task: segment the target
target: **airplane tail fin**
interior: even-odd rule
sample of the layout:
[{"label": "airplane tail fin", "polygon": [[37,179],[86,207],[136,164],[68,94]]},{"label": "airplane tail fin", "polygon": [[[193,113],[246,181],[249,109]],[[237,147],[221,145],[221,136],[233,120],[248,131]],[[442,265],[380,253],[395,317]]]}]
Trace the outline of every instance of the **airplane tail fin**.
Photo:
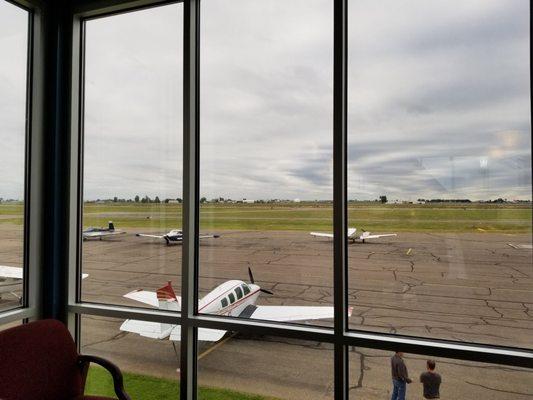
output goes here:
[{"label": "airplane tail fin", "polygon": [[181,299],[176,296],[171,284],[171,281],[168,281],[167,285],[163,286],[164,287],[158,289],[156,293],[160,309],[164,310],[179,311],[181,307]]},{"label": "airplane tail fin", "polygon": [[355,236],[355,234],[357,230],[356,228],[349,228],[347,233],[348,237],[352,237],[354,234]]},{"label": "airplane tail fin", "polygon": [[114,231],[115,229],[114,225],[112,221],[109,221],[108,223],[108,227],[109,231]]}]

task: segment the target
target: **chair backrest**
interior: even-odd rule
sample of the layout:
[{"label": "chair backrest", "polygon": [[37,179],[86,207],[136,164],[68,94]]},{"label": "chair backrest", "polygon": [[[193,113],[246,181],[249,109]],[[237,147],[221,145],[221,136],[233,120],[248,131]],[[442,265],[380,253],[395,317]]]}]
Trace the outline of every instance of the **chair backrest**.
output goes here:
[{"label": "chair backrest", "polygon": [[41,320],[19,326],[0,332],[0,400],[67,400],[82,394],[82,380],[80,371],[77,365],[77,352],[75,344],[69,332],[61,322],[54,320]]}]

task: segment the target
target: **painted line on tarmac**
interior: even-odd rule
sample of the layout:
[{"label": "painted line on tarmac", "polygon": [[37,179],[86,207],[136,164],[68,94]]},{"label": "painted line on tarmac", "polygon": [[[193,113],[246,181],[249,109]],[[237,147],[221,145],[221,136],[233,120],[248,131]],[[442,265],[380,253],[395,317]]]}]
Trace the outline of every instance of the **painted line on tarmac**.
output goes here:
[{"label": "painted line on tarmac", "polygon": [[197,359],[198,361],[204,357],[209,354],[213,351],[221,346],[230,339],[234,337],[237,333],[236,331],[229,336],[217,343],[215,345],[208,349],[206,351],[199,355]]}]

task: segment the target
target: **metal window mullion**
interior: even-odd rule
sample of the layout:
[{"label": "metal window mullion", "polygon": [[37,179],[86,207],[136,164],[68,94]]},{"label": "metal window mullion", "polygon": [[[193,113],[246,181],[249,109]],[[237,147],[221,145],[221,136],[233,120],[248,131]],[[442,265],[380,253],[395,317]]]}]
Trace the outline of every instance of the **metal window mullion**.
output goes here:
[{"label": "metal window mullion", "polygon": [[42,164],[44,159],[43,142],[43,109],[44,105],[43,88],[43,59],[42,10],[39,6],[30,11],[29,33],[28,38],[29,43],[27,85],[27,108],[26,159],[26,188],[24,230],[24,259],[23,304],[27,307],[34,308],[37,316],[39,313],[41,291],[40,282],[43,254],[42,228],[43,224],[43,183]]},{"label": "metal window mullion", "polygon": [[346,178],[347,114],[347,0],[334,0],[334,6],[333,44],[334,48],[333,83],[333,214],[334,236],[334,314],[335,318],[334,325],[335,342],[334,347],[334,368],[335,400],[348,400],[348,356],[347,347],[343,342],[344,335],[347,330],[347,236],[346,192],[347,182]]},{"label": "metal window mullion", "polygon": [[190,318],[197,314],[198,240],[198,214],[199,136],[199,19],[200,5],[199,0],[185,0],[184,5],[184,50],[183,121],[183,220],[182,281],[182,311],[180,375],[180,399],[185,400],[195,400],[197,396],[197,327],[190,323]]}]

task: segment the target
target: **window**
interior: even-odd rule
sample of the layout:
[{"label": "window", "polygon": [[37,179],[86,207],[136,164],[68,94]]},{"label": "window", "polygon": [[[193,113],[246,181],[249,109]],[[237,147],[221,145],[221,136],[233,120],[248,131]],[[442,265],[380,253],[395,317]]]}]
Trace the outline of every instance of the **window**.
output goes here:
[{"label": "window", "polygon": [[247,397],[259,400],[274,399],[333,399],[333,353],[332,344],[294,339],[285,339],[271,336],[261,337],[250,337],[236,333],[228,334],[229,339],[221,346],[212,351],[208,349],[198,351],[198,381],[200,388],[209,386],[214,390],[227,391],[227,398],[237,399],[242,392],[247,393]]},{"label": "window", "polygon": [[[176,371],[181,363],[179,353],[168,336],[161,340],[144,337],[134,332],[125,331],[124,320],[91,316],[82,316],[81,321],[81,341],[80,352],[84,354],[100,356],[120,366],[124,379],[124,388],[132,398],[142,399],[151,396],[162,399],[176,398],[179,391],[179,381]],[[106,370],[95,364],[91,364],[85,388],[85,395],[100,396],[115,396],[112,379]],[[166,325],[137,321],[131,327],[145,328],[149,329],[154,328],[160,332],[166,329]]]},{"label": "window", "polygon": [[[438,378],[432,375],[427,379],[428,366],[427,360],[435,361],[433,372],[440,375],[439,393],[441,398],[460,399],[474,399],[517,400],[531,396],[533,387],[532,383],[533,371],[529,369],[514,367],[504,367],[499,365],[456,360],[440,357],[428,357],[404,353],[402,359],[412,383],[406,385],[407,393],[406,398],[423,399],[424,384],[420,381],[422,373],[429,391],[437,387]],[[393,384],[391,374],[391,358],[395,353],[391,351],[376,350],[359,347],[349,350],[350,388],[350,399],[373,399],[390,398],[393,390]]]},{"label": "window", "polygon": [[86,301],[150,307],[154,306],[125,294],[139,289],[154,291],[165,286],[170,279],[172,286],[179,287],[181,235],[169,234],[169,241],[164,236],[167,232],[181,227],[182,146],[182,4],[175,4],[85,21],[85,83],[83,215],[83,229],[82,262],[83,272],[89,275],[82,283],[82,299]]},{"label": "window", "polygon": [[[426,355],[440,354],[437,365],[443,367],[443,388],[448,398],[518,398],[530,395],[530,373],[517,367],[531,364],[529,345],[531,197],[511,203],[503,198],[491,202],[459,203],[456,195],[412,205],[398,190],[418,198],[420,191],[503,187],[500,173],[515,167],[518,193],[531,189],[531,175],[523,166],[530,163],[530,121],[523,118],[528,85],[523,84],[530,36],[524,36],[524,15],[529,15],[522,3],[504,2],[433,3],[436,11],[422,2],[350,2],[348,54],[344,54],[346,11],[341,0],[208,0],[131,11],[132,2],[101,10],[81,11],[86,20],[83,225],[105,226],[112,220],[115,230],[127,231],[83,242],[80,262],[86,277],[80,299],[68,305],[71,315],[80,316],[82,351],[98,352],[116,361],[132,377],[188,396],[197,389],[201,397],[343,398],[348,390],[353,397],[390,398],[390,352],[382,349],[409,348],[408,365],[413,374],[422,371]],[[500,116],[501,129],[522,132],[512,140],[502,135],[502,149],[485,146],[486,123]],[[487,173],[465,166],[462,157],[486,149],[488,161],[479,167]],[[496,78],[502,62],[512,72],[489,85],[485,75],[489,67]],[[350,243],[333,236],[334,222],[337,233],[347,217]],[[165,243],[162,233],[183,228],[183,236]],[[177,191],[166,204],[155,186]],[[430,157],[439,152],[453,151],[453,161]],[[135,193],[109,198],[122,187],[134,188]],[[342,318],[345,298],[351,311],[346,327]],[[483,375],[505,378],[494,385],[483,382]],[[181,9],[185,23],[185,48],[181,48]],[[499,159],[503,171],[483,168]],[[236,301],[252,293],[256,304]],[[153,309],[132,309],[144,300]],[[344,81],[343,66],[347,58],[349,79]],[[97,168],[109,162],[108,177]],[[343,190],[348,189],[347,209],[343,208]],[[348,94],[348,115],[344,114],[344,93]],[[421,386],[411,385],[408,392],[419,394]],[[471,65],[467,61],[478,56],[483,60]],[[131,13],[102,16],[126,9]],[[303,318],[303,306],[313,314]],[[112,149],[115,159],[102,155]]]},{"label": "window", "polygon": [[[533,339],[526,331],[533,321],[524,304],[531,301],[533,264],[531,249],[532,212],[529,41],[529,2],[421,1],[392,2],[350,1],[349,13],[348,170],[349,226],[358,229],[353,236],[358,243],[349,244],[349,301],[354,310],[350,322],[351,328],[398,334],[532,348]],[[374,234],[397,234],[363,241],[367,230]]]},{"label": "window", "polygon": [[[332,306],[332,238],[314,238],[308,234],[313,231],[328,233],[332,232],[332,138],[333,9],[331,0],[290,1],[234,0],[209,0],[201,3],[200,152],[200,235],[219,234],[219,239],[201,239],[199,249],[200,286],[215,289],[220,282],[237,279],[251,284],[250,267],[256,285],[273,293],[261,292],[257,300],[257,305],[312,306]],[[287,322],[315,322],[290,320],[280,315],[272,316]]]},{"label": "window", "polygon": [[23,292],[23,268],[25,261],[24,252],[25,198],[26,126],[28,30],[29,19],[28,12],[8,2],[0,1],[0,85],[0,251],[0,311],[15,308],[22,304]]}]

